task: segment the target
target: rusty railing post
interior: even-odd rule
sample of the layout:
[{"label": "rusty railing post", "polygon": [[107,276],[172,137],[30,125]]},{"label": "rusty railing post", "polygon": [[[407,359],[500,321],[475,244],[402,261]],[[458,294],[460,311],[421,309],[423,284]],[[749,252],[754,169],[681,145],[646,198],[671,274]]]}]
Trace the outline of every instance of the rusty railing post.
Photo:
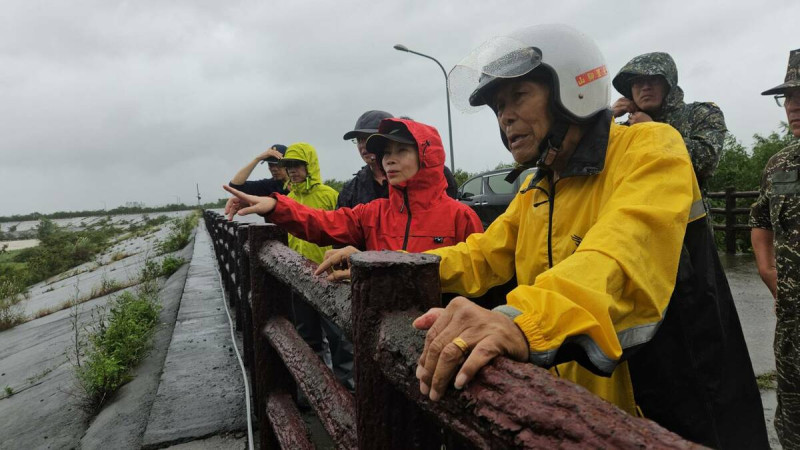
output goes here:
[{"label": "rusty railing post", "polygon": [[262,332],[269,318],[277,314],[288,316],[288,307],[291,291],[266,273],[259,260],[259,252],[267,240],[279,240],[285,244],[287,240],[286,232],[274,225],[251,224],[248,228],[250,280],[250,304],[252,319],[253,369],[251,369],[255,380],[253,387],[257,412],[259,418],[262,448],[276,448],[277,441],[268,419],[266,411],[267,398],[270,393],[282,390],[293,395],[297,388],[279,356],[272,348]]},{"label": "rusty railing post", "polygon": [[[380,366],[374,356],[380,337],[381,321],[386,314],[408,310],[423,312],[432,307],[441,306],[441,299],[438,269],[439,258],[435,256],[394,252],[363,252],[352,257],[352,315],[355,368],[358,448],[369,449],[441,448],[440,427],[435,426],[423,416],[422,410],[391,386],[382,373]],[[409,374],[413,373],[414,368],[408,368]]]},{"label": "rusty railing post", "polygon": [[725,190],[725,210],[726,224],[725,239],[726,253],[731,254],[736,254],[736,216],[735,212],[736,206],[735,187],[727,187]]},{"label": "rusty railing post", "polygon": [[[245,246],[247,242],[248,232],[248,225],[242,223],[236,230],[237,268],[236,276],[237,278],[237,289],[238,305],[236,311],[236,326],[238,331],[244,329],[249,331],[251,328],[244,328],[246,323],[249,306],[248,298],[250,286],[248,256],[245,251]],[[249,347],[245,345],[245,352]],[[250,333],[244,333],[245,336]]]}]

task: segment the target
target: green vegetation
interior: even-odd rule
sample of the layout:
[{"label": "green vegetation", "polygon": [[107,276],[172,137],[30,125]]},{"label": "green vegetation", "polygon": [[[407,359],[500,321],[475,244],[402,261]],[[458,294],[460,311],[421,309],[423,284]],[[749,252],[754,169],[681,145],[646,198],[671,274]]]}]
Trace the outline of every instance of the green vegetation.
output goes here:
[{"label": "green vegetation", "polygon": [[748,150],[730,134],[726,139],[719,164],[714,176],[709,183],[708,190],[712,192],[721,191],[728,187],[732,187],[740,191],[749,191],[758,190],[762,172],[768,160],[779,151],[792,143],[794,140],[787,123],[781,123],[781,132],[772,132],[769,136],[754,135],[754,142],[752,148]]},{"label": "green vegetation", "polygon": [[26,378],[26,382],[31,385],[38,382],[50,373],[52,372],[53,368],[45,368],[41,372],[30,377]]},{"label": "green vegetation", "polygon": [[187,245],[191,237],[191,233],[197,225],[200,214],[199,210],[180,219],[176,219],[171,226],[171,231],[169,235],[157,245],[160,254],[169,253],[182,249]]},{"label": "green vegetation", "polygon": [[[767,136],[755,135],[752,147],[748,150],[732,136],[727,137],[723,147],[719,165],[714,176],[709,181],[706,191],[711,192],[722,192],[728,187],[732,187],[738,191],[755,191],[759,189],[761,174],[768,161],[772,156],[795,140],[791,134],[787,123],[781,123],[782,132],[774,132]],[[741,252],[752,252],[751,245],[748,233],[737,233],[737,250]],[[737,199],[737,208],[749,208],[755,199]],[[715,235],[718,249],[724,249],[724,233],[718,231]],[[724,199],[710,199],[711,208],[725,208],[725,203]],[[741,214],[736,216],[737,224],[748,224],[749,214]],[[718,213],[712,215],[712,220],[718,224],[723,224],[725,219],[723,214]]]},{"label": "green vegetation", "polygon": [[[41,220],[35,231],[35,237],[40,240],[39,246],[18,250],[9,251],[5,250],[0,251],[0,284],[6,282],[16,287],[19,292],[23,292],[26,287],[60,273],[67,277],[76,274],[67,270],[97,258],[115,242],[119,239],[147,235],[170,219],[166,216],[161,215],[154,218],[145,217],[143,222],[123,228],[112,225],[110,217],[104,218],[78,231],[71,231],[56,224],[47,217]],[[112,262],[130,256],[126,253],[119,252],[111,257]],[[88,271],[95,270],[103,264],[99,262]]]},{"label": "green vegetation", "polygon": [[227,197],[201,205],[187,205],[182,203],[170,204],[158,207],[146,207],[141,204],[137,204],[122,206],[108,210],[92,210],[57,212],[49,214],[43,214],[36,212],[22,215],[0,216],[0,223],[5,222],[14,222],[46,219],[57,219],[83,217],[116,215],[129,214],[138,214],[193,210],[196,209],[214,209],[224,207]]},{"label": "green vegetation", "polygon": [[168,277],[175,273],[186,261],[182,258],[169,255],[161,261],[161,267],[160,276]]},{"label": "green vegetation", "polygon": [[13,395],[14,393],[14,389],[9,386],[5,386],[4,390],[6,398],[7,397],[9,397]]},{"label": "green vegetation", "polygon": [[324,184],[334,189],[338,192],[341,192],[342,189],[347,180],[343,181],[334,179],[328,179],[323,181],[323,185]]},{"label": "green vegetation", "polygon": [[37,237],[40,241],[39,246],[24,249],[14,256],[12,262],[24,263],[24,266],[13,267],[6,264],[0,264],[0,278],[21,280],[24,285],[30,285],[65,271],[71,268],[91,260],[109,246],[112,238],[123,232],[111,224],[110,218],[105,218],[79,231],[70,231],[57,225],[48,219],[42,219],[36,230]]},{"label": "green vegetation", "polygon": [[776,371],[772,371],[757,376],[757,384],[760,390],[772,390],[776,389],[777,377]]},{"label": "green vegetation", "polygon": [[77,385],[83,393],[81,407],[92,415],[100,410],[115,391],[131,379],[130,372],[146,355],[150,348],[150,340],[157,324],[160,308],[155,281],[144,282],[135,293],[127,291],[114,298],[106,309],[93,319],[92,324],[86,327],[87,335],[82,339],[78,323],[77,303],[74,314],[75,343],[74,363]]},{"label": "green vegetation", "polygon": [[12,279],[4,279],[0,278],[0,331],[11,328],[25,321],[25,317],[20,310],[19,303],[24,297],[24,292],[25,288],[18,282]]},{"label": "green vegetation", "polygon": [[182,258],[169,255],[162,259],[160,264],[155,261],[151,260],[146,261],[140,272],[140,279],[144,282],[154,280],[163,276],[168,277],[175,273],[186,261]]}]

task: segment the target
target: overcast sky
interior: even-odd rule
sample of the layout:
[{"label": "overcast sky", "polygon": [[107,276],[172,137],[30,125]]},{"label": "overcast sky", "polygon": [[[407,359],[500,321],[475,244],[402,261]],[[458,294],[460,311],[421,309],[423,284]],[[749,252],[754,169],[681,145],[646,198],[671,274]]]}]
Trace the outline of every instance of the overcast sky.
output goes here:
[{"label": "overcast sky", "polygon": [[[0,18],[0,215],[52,211],[111,208],[133,200],[153,206],[177,201],[194,202],[196,182],[204,201],[225,197],[220,186],[253,157],[275,143],[309,142],[318,150],[323,178],[348,179],[361,165],[354,145],[341,139],[364,110],[381,109],[437,126],[448,148],[444,74],[432,61],[391,48],[398,43],[438,58],[448,70],[481,42],[521,27],[543,23],[566,23],[592,36],[605,54],[610,76],[636,54],[664,50],[674,57],[687,101],[714,101],[724,110],[729,130],[748,146],[754,133],[765,134],[777,129],[786,114],[760,92],[783,81],[789,50],[800,47],[800,1],[549,1],[379,1],[294,2],[218,0],[154,1],[71,1],[3,0]],[[477,172],[512,160],[501,143],[491,111],[465,114],[454,108],[452,114],[456,168]],[[252,178],[268,177],[266,166],[258,166]]]}]

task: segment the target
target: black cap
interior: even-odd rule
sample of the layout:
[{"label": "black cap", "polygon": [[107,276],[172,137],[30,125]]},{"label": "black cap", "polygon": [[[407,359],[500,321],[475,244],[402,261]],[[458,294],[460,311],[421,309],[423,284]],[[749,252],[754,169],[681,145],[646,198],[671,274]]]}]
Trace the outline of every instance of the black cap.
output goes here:
[{"label": "black cap", "polygon": [[389,124],[384,124],[384,133],[379,133],[373,134],[367,139],[366,146],[366,150],[371,153],[379,154],[382,153],[388,141],[394,141],[399,143],[412,144],[416,146],[416,141],[413,136],[408,130],[404,124],[400,122],[386,121]]},{"label": "black cap", "polygon": [[[287,147],[283,145],[279,144],[274,145],[270,147],[273,148],[279,152],[283,155],[284,155],[287,149]],[[265,161],[269,164],[278,164],[280,160],[274,157],[269,157],[264,160]]]},{"label": "black cap", "polygon": [[371,110],[362,114],[357,120],[354,128],[355,129],[344,134],[343,139],[347,140],[355,138],[360,134],[372,134],[377,133],[380,122],[386,118],[391,118],[394,116],[388,112],[377,110]]}]

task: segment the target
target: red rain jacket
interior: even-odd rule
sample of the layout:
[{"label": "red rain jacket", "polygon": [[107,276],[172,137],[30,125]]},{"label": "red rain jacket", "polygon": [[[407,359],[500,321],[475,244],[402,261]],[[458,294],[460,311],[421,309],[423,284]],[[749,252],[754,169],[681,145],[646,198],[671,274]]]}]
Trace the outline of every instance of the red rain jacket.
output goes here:
[{"label": "red rain jacket", "polygon": [[411,178],[402,184],[390,186],[389,199],[382,198],[350,208],[342,208],[332,211],[327,211],[309,208],[279,194],[272,194],[279,202],[267,218],[299,238],[321,245],[351,245],[368,250],[404,250],[410,252],[420,252],[463,242],[469,234],[483,232],[483,227],[476,213],[469,207],[447,196],[446,191],[447,183],[443,173],[445,154],[439,134],[435,128],[415,121],[394,118],[383,120],[379,132],[383,131],[390,121],[403,123],[416,139],[421,169]]}]

